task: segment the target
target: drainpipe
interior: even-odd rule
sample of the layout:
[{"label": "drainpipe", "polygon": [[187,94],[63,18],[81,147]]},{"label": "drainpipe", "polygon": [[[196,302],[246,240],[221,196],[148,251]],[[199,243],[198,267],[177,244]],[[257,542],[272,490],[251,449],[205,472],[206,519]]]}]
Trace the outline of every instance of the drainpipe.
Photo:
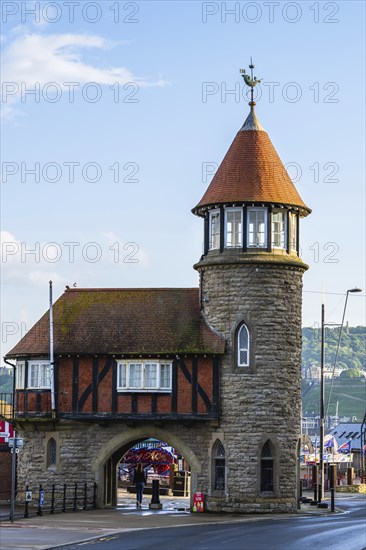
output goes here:
[{"label": "drainpipe", "polygon": [[51,394],[51,400],[52,418],[56,417],[55,404],[55,394],[54,371],[54,354],[53,331],[53,311],[52,288],[52,281],[49,281],[49,295],[50,307],[49,320],[50,342],[50,372]]}]

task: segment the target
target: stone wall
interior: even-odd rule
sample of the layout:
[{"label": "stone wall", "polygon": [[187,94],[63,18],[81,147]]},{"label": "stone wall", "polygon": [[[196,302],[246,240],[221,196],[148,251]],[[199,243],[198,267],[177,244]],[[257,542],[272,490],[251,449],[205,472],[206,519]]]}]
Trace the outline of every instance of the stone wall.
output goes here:
[{"label": "stone wall", "polygon": [[[172,446],[186,458],[192,470],[192,491],[206,491],[208,484],[207,456],[209,451],[212,427],[209,422],[198,422],[186,426],[181,423],[165,423],[163,427],[158,427],[151,423],[137,424],[132,428],[121,422],[99,424],[67,421],[37,423],[37,429],[34,424],[18,424],[18,435],[24,438],[24,447],[19,455],[18,476],[20,492],[28,484],[33,486],[69,483],[98,483],[98,506],[104,506],[104,465],[113,457],[114,468],[125,452],[135,443],[151,437],[161,440]],[[47,465],[47,443],[51,437],[57,441],[58,463],[54,466]]]},{"label": "stone wall", "polygon": [[[263,263],[258,265],[238,262],[230,265],[221,264],[204,267],[197,266],[201,276],[202,294],[205,317],[212,327],[227,339],[227,353],[221,364],[221,399],[220,422],[226,455],[227,483],[225,495],[216,496],[212,488],[208,488],[212,509],[230,511],[295,511],[297,504],[297,463],[296,452],[301,426],[301,297],[303,268],[299,267]],[[268,438],[274,446],[273,460],[275,468],[274,491],[265,498],[260,497],[260,456],[262,447]],[[237,367],[236,332],[241,322],[245,322],[250,332],[251,346],[249,367]]]}]

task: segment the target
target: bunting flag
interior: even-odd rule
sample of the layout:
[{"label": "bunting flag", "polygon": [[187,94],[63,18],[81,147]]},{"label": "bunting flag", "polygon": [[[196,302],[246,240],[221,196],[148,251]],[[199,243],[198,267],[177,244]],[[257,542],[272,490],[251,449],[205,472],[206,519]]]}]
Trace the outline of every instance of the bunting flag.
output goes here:
[{"label": "bunting flag", "polygon": [[338,449],[338,451],[344,452],[347,453],[351,451],[351,440],[349,440],[349,441],[341,445]]},{"label": "bunting flag", "polygon": [[333,447],[334,449],[334,438],[333,436],[331,437],[325,442],[324,443],[324,448],[331,448]]}]

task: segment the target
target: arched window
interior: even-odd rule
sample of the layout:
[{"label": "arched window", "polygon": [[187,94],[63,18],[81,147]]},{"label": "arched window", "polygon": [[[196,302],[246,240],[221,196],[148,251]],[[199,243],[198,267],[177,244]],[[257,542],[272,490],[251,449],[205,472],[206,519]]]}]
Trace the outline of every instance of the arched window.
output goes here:
[{"label": "arched window", "polygon": [[213,451],[213,486],[214,490],[223,491],[225,490],[225,455],[225,450],[223,445],[221,441],[217,440],[214,446]]},{"label": "arched window", "polygon": [[56,442],[54,438],[50,438],[47,445],[47,466],[49,467],[56,466],[57,456],[57,447]]},{"label": "arched window", "polygon": [[273,492],[274,488],[274,459],[272,449],[272,443],[268,439],[263,446],[261,452],[261,464],[260,487],[261,493],[266,492]]},{"label": "arched window", "polygon": [[249,366],[249,352],[250,340],[248,328],[243,323],[238,332],[237,342],[238,350],[237,352],[238,356],[238,366]]}]

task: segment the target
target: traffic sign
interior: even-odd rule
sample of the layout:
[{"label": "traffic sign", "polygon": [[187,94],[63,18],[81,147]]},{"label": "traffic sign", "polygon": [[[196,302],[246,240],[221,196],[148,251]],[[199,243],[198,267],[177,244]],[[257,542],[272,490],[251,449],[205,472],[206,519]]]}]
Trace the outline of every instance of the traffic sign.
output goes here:
[{"label": "traffic sign", "polygon": [[9,447],[22,448],[23,448],[24,444],[24,442],[23,438],[15,438],[13,437],[8,439],[8,443]]},{"label": "traffic sign", "polygon": [[40,491],[39,494],[39,506],[43,507],[44,505],[45,498],[44,491]]},{"label": "traffic sign", "polygon": [[26,491],[26,502],[28,502],[32,501],[32,491]]}]

